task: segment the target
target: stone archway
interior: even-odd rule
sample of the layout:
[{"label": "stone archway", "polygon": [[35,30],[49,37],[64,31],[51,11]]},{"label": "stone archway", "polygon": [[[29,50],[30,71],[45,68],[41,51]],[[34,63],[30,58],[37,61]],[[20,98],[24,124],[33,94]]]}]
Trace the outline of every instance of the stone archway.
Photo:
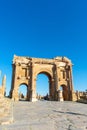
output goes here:
[{"label": "stone archway", "polygon": [[[22,57],[14,55],[13,64],[12,63],[13,68],[12,79],[12,83],[10,93],[10,97],[15,100],[18,100],[18,88],[20,84],[25,83],[27,85],[28,99],[30,101],[36,101],[36,78],[38,74],[42,73],[46,74],[49,78],[49,84],[50,88],[49,86],[50,96],[50,100],[58,100],[57,92],[58,92],[60,86],[62,85],[64,91],[67,87],[68,88],[67,97],[68,97],[67,100],[73,100],[73,94],[72,96],[73,90],[72,73],[72,64],[70,60],[68,58],[64,57],[58,57],[51,59],[40,58]],[[64,92],[66,92],[65,90]],[[65,99],[65,96],[64,97]]]},{"label": "stone archway", "polygon": [[[51,97],[53,92],[52,90],[53,89],[51,88],[55,86],[52,86],[52,79],[51,75],[47,72],[49,71],[44,70],[46,71],[40,71],[38,72],[40,73],[36,74],[36,78],[37,80],[37,76],[41,74],[45,75],[47,77],[48,81],[48,91],[45,96],[44,94],[45,97],[46,95],[49,96],[44,99],[51,100],[53,98]],[[38,86],[36,84],[36,90]],[[44,88],[45,90],[45,85]],[[44,82],[43,83],[44,85]]]},{"label": "stone archway", "polygon": [[28,86],[24,83],[22,83],[19,87],[18,94],[20,102],[21,101],[27,101],[28,99]]},{"label": "stone archway", "polygon": [[63,101],[68,101],[69,99],[68,95],[69,91],[67,86],[63,84],[63,85],[60,86],[60,90],[62,91],[62,95]]}]

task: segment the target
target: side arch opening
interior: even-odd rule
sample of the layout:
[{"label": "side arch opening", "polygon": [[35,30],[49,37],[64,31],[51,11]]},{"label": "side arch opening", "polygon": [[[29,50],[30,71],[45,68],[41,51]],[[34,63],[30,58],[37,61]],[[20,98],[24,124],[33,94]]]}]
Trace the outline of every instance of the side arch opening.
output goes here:
[{"label": "side arch opening", "polygon": [[59,89],[62,93],[62,97],[64,101],[68,101],[69,100],[68,97],[68,87],[65,85],[61,85],[59,88]]},{"label": "side arch opening", "polygon": [[28,95],[28,86],[24,83],[20,85],[19,86],[18,94],[19,96],[19,101],[27,101],[28,97],[27,93]]}]

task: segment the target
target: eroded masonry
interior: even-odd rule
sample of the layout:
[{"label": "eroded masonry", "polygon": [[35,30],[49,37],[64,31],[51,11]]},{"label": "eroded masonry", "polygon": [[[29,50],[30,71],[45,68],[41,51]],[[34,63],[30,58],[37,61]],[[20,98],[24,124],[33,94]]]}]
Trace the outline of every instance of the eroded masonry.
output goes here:
[{"label": "eroded masonry", "polygon": [[[38,74],[43,74],[47,75],[47,76],[49,80],[49,100],[56,101],[64,100],[67,101],[73,101],[73,90],[72,73],[72,64],[70,60],[68,58],[64,57],[56,57],[52,59],[39,58],[23,57],[18,56],[14,55],[13,64],[12,63],[13,68],[12,83],[10,94],[10,97],[14,100],[19,100],[19,96],[18,92],[20,85],[25,84],[27,87],[27,100],[32,101],[36,101],[36,81]],[[61,89],[62,87],[62,91]]]},{"label": "eroded masonry", "polygon": [[5,74],[2,80],[2,85],[0,87],[0,98],[4,97],[6,93],[6,76]]}]

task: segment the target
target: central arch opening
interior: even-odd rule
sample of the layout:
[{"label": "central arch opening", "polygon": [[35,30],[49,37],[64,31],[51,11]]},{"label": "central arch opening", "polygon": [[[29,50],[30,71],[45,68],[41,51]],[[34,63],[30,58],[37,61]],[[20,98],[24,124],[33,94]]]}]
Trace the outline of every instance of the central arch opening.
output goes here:
[{"label": "central arch opening", "polygon": [[27,85],[25,84],[21,84],[19,87],[18,96],[19,94],[19,100],[22,101],[26,101],[27,99]]},{"label": "central arch opening", "polygon": [[46,73],[44,72],[42,72],[37,75],[36,89],[37,97],[36,95],[37,100],[49,100],[50,94],[50,81],[51,77]]}]

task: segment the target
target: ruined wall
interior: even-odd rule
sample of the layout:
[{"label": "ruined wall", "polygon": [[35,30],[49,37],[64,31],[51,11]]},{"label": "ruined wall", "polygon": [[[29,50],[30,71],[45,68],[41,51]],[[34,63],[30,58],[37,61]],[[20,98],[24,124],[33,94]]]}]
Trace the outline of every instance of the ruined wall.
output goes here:
[{"label": "ruined wall", "polygon": [[73,101],[82,101],[82,102],[86,101],[87,104],[87,92],[81,91],[76,91],[74,92],[73,93]]}]

